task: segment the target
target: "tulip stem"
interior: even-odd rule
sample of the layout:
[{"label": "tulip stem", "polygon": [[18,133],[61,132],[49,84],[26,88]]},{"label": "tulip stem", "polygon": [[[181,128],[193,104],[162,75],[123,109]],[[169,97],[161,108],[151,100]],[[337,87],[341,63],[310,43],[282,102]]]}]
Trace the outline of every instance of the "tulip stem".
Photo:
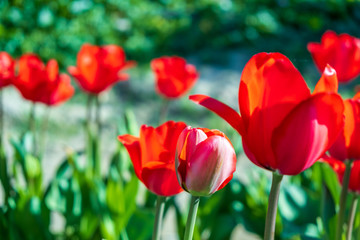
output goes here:
[{"label": "tulip stem", "polygon": [[349,183],[351,170],[353,160],[348,160],[346,161],[345,162],[345,166],[346,166],[343,178],[340,199],[340,205],[337,222],[336,233],[336,240],[342,240],[343,226],[345,215],[346,200],[347,196]]},{"label": "tulip stem", "polygon": [[191,198],[190,207],[187,220],[184,237],[184,240],[192,240],[193,236],[194,229],[196,220],[197,210],[199,205],[200,197],[196,196],[192,196]]},{"label": "tulip stem", "polygon": [[352,200],[351,202],[350,213],[348,221],[347,230],[346,240],[351,240],[352,232],[353,228],[354,220],[355,215],[358,202],[358,196],[355,194],[353,194]]},{"label": "tulip stem", "polygon": [[154,227],[153,231],[152,240],[160,240],[162,227],[162,223],[163,219],[166,197],[162,196],[158,196],[157,198],[156,207],[156,214],[155,218]]},{"label": "tulip stem", "polygon": [[95,118],[97,135],[100,136],[101,132],[101,103],[98,95],[97,97],[96,95],[95,100]]},{"label": "tulip stem", "polygon": [[161,107],[159,119],[159,124],[161,124],[165,122],[166,120],[167,115],[170,103],[170,100],[168,99],[164,99]]},{"label": "tulip stem", "polygon": [[36,129],[35,114],[35,110],[36,106],[35,103],[32,103],[30,111],[28,126],[28,131],[30,131],[32,135],[33,139],[33,148],[32,150],[34,155],[36,156],[37,152]]},{"label": "tulip stem", "polygon": [[51,110],[50,106],[49,108],[48,106],[47,109],[45,111],[42,123],[42,126],[40,134],[40,140],[39,138],[40,144],[40,153],[39,151],[40,161],[41,159],[42,158],[46,148],[46,133],[48,128],[49,118]]},{"label": "tulip stem", "polygon": [[92,115],[92,109],[91,104],[93,99],[93,95],[89,94],[88,97],[87,101],[86,114],[86,124],[89,129],[90,127],[90,126]]},{"label": "tulip stem", "polygon": [[2,144],[3,138],[4,123],[3,108],[3,95],[1,89],[0,91],[0,145]]},{"label": "tulip stem", "polygon": [[274,240],[276,221],[277,209],[281,182],[283,178],[283,175],[273,172],[272,183],[269,198],[268,207],[265,226],[264,236],[264,240]]}]

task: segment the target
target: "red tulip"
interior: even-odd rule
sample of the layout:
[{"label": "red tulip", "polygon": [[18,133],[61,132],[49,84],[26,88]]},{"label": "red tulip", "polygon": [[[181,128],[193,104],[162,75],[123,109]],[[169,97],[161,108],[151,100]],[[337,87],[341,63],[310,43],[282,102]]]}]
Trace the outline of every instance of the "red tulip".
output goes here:
[{"label": "red tulip", "polygon": [[117,82],[120,81],[124,81],[128,79],[128,75],[120,72],[121,71],[133,66],[136,62],[130,61],[126,62],[124,49],[116,45],[97,46],[88,44],[84,44],[78,53],[77,58],[77,67],[71,66],[68,69],[69,73],[77,80],[81,88],[85,91],[92,94],[98,94],[107,89]]},{"label": "red tulip", "polygon": [[207,196],[223,188],[232,178],[236,168],[236,156],[232,145],[225,135],[221,132],[217,130],[213,130],[187,127],[183,130],[178,139],[176,151],[176,165],[178,180],[184,189],[195,196]]},{"label": "red tulip", "polygon": [[350,81],[355,78],[360,74],[360,39],[354,37],[347,34],[342,34],[338,35],[332,31],[328,31],[323,34],[321,39],[321,43],[309,43],[307,47],[318,69],[322,72],[328,63],[330,65],[336,70],[339,82],[346,82]]},{"label": "red tulip", "polygon": [[[360,161],[354,161],[351,168],[349,184],[348,189],[353,192],[360,193]],[[345,167],[345,163],[341,161],[334,158],[324,158],[322,160],[330,165],[336,173],[338,177],[339,182],[342,184],[346,166]]]},{"label": "red tulip", "polygon": [[344,111],[345,121],[344,128],[341,134],[340,134],[335,142],[329,150],[331,156],[338,159],[342,161],[349,160],[360,159],[360,104],[359,93],[352,99],[344,100]]},{"label": "red tulip", "polygon": [[182,131],[186,126],[186,124],[182,122],[177,122],[169,121],[156,128],[150,126],[142,125],[140,129],[140,137],[136,137],[128,134],[119,136],[118,139],[126,148],[129,154],[134,167],[135,173],[141,182],[142,181],[149,190],[158,195],[165,196],[169,196],[174,195],[182,191],[182,189],[177,181],[175,169],[175,159],[176,143],[179,136]]},{"label": "red tulip", "polygon": [[163,57],[152,60],[151,67],[156,77],[156,90],[158,93],[166,98],[178,98],[182,96],[188,92],[192,87],[195,83],[199,76],[194,66],[190,64],[187,64],[185,59],[179,57],[173,56],[175,57]]},{"label": "red tulip", "polygon": [[61,103],[71,98],[74,93],[74,89],[71,84],[70,77],[65,74],[59,74],[57,61],[53,59],[48,62],[46,66],[43,63],[35,54],[24,54],[18,61],[18,76],[14,80],[14,84],[25,99],[35,102],[41,102],[49,106]]},{"label": "red tulip", "polygon": [[14,77],[14,70],[15,62],[9,54],[5,52],[0,52],[0,88],[2,88],[8,85],[12,82],[12,80]]},{"label": "red tulip", "polygon": [[321,157],[335,141],[343,126],[343,103],[341,98],[337,93],[337,80],[335,72],[329,65],[325,70],[312,95],[299,72],[284,55],[277,53],[259,53],[252,57],[246,65],[242,73],[239,92],[239,102],[241,117],[236,111],[224,104],[214,99],[204,95],[196,95],[190,96],[191,100],[215,112],[239,132],[242,137],[244,151],[251,161],[258,166],[285,175],[295,175],[305,170]]}]

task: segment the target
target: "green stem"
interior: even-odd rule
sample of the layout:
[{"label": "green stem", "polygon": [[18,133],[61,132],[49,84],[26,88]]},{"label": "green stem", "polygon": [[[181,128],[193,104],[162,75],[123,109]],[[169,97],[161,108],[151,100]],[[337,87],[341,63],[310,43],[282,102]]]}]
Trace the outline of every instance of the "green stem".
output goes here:
[{"label": "green stem", "polygon": [[89,128],[90,128],[90,126],[92,115],[92,108],[91,106],[93,98],[93,95],[89,94],[88,96],[86,108],[86,127]]},{"label": "green stem", "polygon": [[39,159],[41,160],[45,151],[46,147],[46,134],[48,127],[49,120],[51,108],[49,107],[46,108],[43,119],[42,124],[39,141],[39,154],[40,158]]},{"label": "green stem", "polygon": [[33,153],[35,157],[37,153],[37,147],[36,130],[35,113],[36,104],[34,103],[32,103],[30,111],[28,126],[28,131],[30,131],[32,135],[33,139]]},{"label": "green stem", "polygon": [[355,194],[353,194],[352,200],[351,202],[350,213],[347,226],[347,231],[346,240],[351,240],[352,233],[354,221],[356,210],[358,202],[358,196]]},{"label": "green stem", "polygon": [[184,240],[192,240],[193,236],[194,229],[196,220],[197,210],[199,205],[200,197],[196,196],[192,196],[191,198],[190,207],[187,220],[184,237]]},{"label": "green stem", "polygon": [[273,172],[272,183],[269,198],[268,207],[265,226],[264,236],[264,240],[274,240],[275,233],[276,219],[278,202],[280,190],[280,187],[283,176],[275,172]]},{"label": "green stem", "polygon": [[3,139],[4,121],[3,110],[3,95],[1,89],[0,91],[0,145],[2,145]]},{"label": "green stem", "polygon": [[95,115],[96,129],[97,135],[100,136],[101,130],[101,116],[100,118],[101,112],[101,105],[100,101],[99,96],[95,96]]},{"label": "green stem", "polygon": [[351,170],[353,160],[348,160],[346,161],[345,162],[345,166],[346,166],[343,178],[342,185],[341,193],[340,198],[340,207],[337,221],[336,234],[336,240],[342,240],[343,226],[345,215],[346,200],[347,196],[349,183]]},{"label": "green stem", "polygon": [[164,99],[161,107],[159,118],[159,124],[161,124],[165,122],[166,120],[167,114],[169,109],[170,101],[172,101],[168,99]]},{"label": "green stem", "polygon": [[158,196],[157,198],[156,209],[156,214],[155,218],[154,227],[153,231],[152,240],[160,240],[162,227],[162,223],[163,219],[166,197],[162,196]]}]

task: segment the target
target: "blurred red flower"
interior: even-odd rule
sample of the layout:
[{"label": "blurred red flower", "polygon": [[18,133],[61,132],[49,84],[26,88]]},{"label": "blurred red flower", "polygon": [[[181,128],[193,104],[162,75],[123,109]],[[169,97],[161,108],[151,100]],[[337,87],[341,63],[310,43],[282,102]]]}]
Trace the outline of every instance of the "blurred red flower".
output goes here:
[{"label": "blurred red flower", "polygon": [[142,125],[140,129],[140,137],[136,137],[128,134],[119,136],[118,139],[126,148],[129,154],[134,167],[135,173],[139,179],[149,190],[158,195],[165,196],[170,196],[181,192],[182,190],[177,180],[175,168],[175,156],[177,139],[182,131],[186,126],[186,124],[182,122],[178,122],[168,121],[156,128],[146,125]]},{"label": "blurred red flower", "polygon": [[120,81],[124,81],[128,79],[128,75],[120,72],[121,71],[126,69],[135,65],[135,61],[126,61],[125,53],[123,49],[116,45],[97,46],[88,44],[84,44],[78,53],[77,58],[77,66],[71,66],[67,68],[69,72],[77,81],[82,89],[87,92],[93,94],[98,94],[107,89],[117,82]]},{"label": "blurred red flower", "polygon": [[71,84],[71,80],[69,76],[65,74],[59,74],[58,64],[57,64],[56,60],[52,59],[45,66],[38,56],[34,54],[24,54],[18,61],[18,74],[14,80],[14,84],[25,99],[35,102],[41,102],[50,106],[59,104],[71,98],[74,93],[74,89]]},{"label": "blurred red flower", "polygon": [[354,98],[350,99],[344,100],[344,126],[343,130],[339,135],[337,139],[334,143],[329,150],[330,155],[335,158],[342,161],[349,160],[360,159],[360,104],[359,93]]},{"label": "blurred red flower", "polygon": [[191,100],[215,112],[239,132],[242,137],[244,151],[251,161],[258,166],[285,175],[295,175],[308,168],[323,155],[334,142],[343,127],[343,101],[337,93],[337,80],[335,71],[329,65],[325,70],[312,95],[298,70],[293,66],[290,60],[280,53],[260,53],[253,56],[246,65],[242,73],[239,91],[239,102],[241,117],[236,111],[224,104],[214,99],[204,95],[196,95],[190,96]]},{"label": "blurred red flower", "polygon": [[6,52],[0,52],[0,88],[2,88],[10,84],[11,84],[12,80],[14,77],[14,72],[15,62],[11,56]]},{"label": "blurred red flower", "polygon": [[179,182],[184,190],[195,196],[205,196],[210,195],[223,188],[231,180],[236,169],[236,157],[234,149],[231,143],[225,135],[225,134],[217,130],[211,130],[203,128],[194,128],[188,127],[183,130],[178,139],[176,151],[176,169]]},{"label": "blurred red flower", "polygon": [[321,43],[309,43],[307,47],[318,69],[322,72],[326,66],[328,64],[336,70],[339,82],[346,82],[350,81],[355,78],[360,74],[360,39],[354,37],[347,34],[342,34],[338,35],[332,31],[328,31],[323,34],[321,39]]},{"label": "blurred red flower", "polygon": [[[360,161],[354,161],[351,168],[349,184],[348,189],[351,191],[359,194],[360,192]],[[342,184],[343,178],[345,171],[346,166],[345,163],[339,160],[334,158],[329,158],[328,157],[321,159],[321,160],[329,164],[337,174],[339,182]]]},{"label": "blurred red flower", "polygon": [[196,70],[195,66],[186,63],[186,60],[180,57],[175,56],[173,57],[163,57],[155,59],[151,61],[151,67],[154,72],[156,79],[156,90],[158,93],[166,98],[178,98],[182,96],[188,92],[195,83],[199,76],[198,72]]}]

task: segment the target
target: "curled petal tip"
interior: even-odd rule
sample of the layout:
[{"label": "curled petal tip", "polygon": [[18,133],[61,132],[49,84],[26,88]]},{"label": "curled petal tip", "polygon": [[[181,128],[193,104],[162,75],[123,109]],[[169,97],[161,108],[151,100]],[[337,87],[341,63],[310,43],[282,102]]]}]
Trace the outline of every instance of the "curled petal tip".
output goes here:
[{"label": "curled petal tip", "polygon": [[333,68],[328,64],[327,64],[324,70],[324,74],[328,75],[329,76],[335,75],[336,74],[336,70]]}]

